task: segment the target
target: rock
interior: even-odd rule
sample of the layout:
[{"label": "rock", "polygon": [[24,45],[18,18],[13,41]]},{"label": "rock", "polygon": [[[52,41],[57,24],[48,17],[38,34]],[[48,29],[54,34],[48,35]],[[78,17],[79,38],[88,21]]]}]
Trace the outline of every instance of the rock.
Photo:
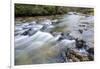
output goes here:
[{"label": "rock", "polygon": [[75,48],[75,40],[72,40],[65,39],[61,40],[58,44],[59,45],[62,47],[71,48]]},{"label": "rock", "polygon": [[29,24],[36,24],[36,21],[33,21]]},{"label": "rock", "polygon": [[51,20],[47,19],[45,20],[44,20],[40,22],[39,23],[39,24],[46,25],[51,25],[52,24]]},{"label": "rock", "polygon": [[29,37],[30,36],[34,35],[37,31],[38,30],[30,29],[28,33]]},{"label": "rock", "polygon": [[94,61],[94,55],[89,54],[88,56],[89,60],[90,61]]},{"label": "rock", "polygon": [[80,29],[78,30],[82,35],[83,31],[83,30]]},{"label": "rock", "polygon": [[74,57],[76,56],[71,54],[71,56],[70,56],[73,62],[79,62],[80,60],[76,57]]},{"label": "rock", "polygon": [[52,23],[56,23],[59,22],[58,19],[54,19],[56,20],[52,20]]},{"label": "rock", "polygon": [[20,35],[24,35],[24,36],[29,34],[29,30],[31,29],[29,29],[25,31]]},{"label": "rock", "polygon": [[48,32],[52,31],[55,26],[51,25],[44,25],[42,29],[41,30],[41,31]]},{"label": "rock", "polygon": [[22,26],[24,27],[29,25],[29,23],[25,22],[27,23],[23,23]]},{"label": "rock", "polygon": [[76,12],[68,12],[68,15],[78,15],[78,13]]},{"label": "rock", "polygon": [[86,43],[84,40],[80,40],[76,39],[76,48],[80,48],[79,49],[84,47],[86,44]]},{"label": "rock", "polygon": [[71,58],[73,62],[84,61],[89,61],[88,54],[86,53],[82,54],[84,53],[79,52],[79,50],[75,49],[70,49],[67,54],[67,56],[70,60]]},{"label": "rock", "polygon": [[80,40],[84,39],[83,38],[81,33],[77,30],[76,31],[72,31],[70,34],[70,36],[71,36],[76,39],[78,38]]},{"label": "rock", "polygon": [[66,14],[62,19],[58,21],[58,19],[52,20],[48,19],[44,19],[42,18],[38,23],[35,21],[33,21],[29,23],[23,23],[19,25],[15,25],[15,51],[16,55],[15,58],[16,64],[32,64],[49,63],[53,63],[58,62],[56,63],[73,62],[88,61],[92,61],[94,60],[94,56],[93,37],[94,36],[93,33],[94,33],[93,28],[93,24],[92,26],[93,21],[93,17],[88,16],[88,17],[81,16],[81,15],[75,12],[69,12],[67,16]]},{"label": "rock", "polygon": [[57,40],[60,41],[64,39],[73,40],[76,39],[68,33],[67,34],[65,33],[61,33],[61,37]]},{"label": "rock", "polygon": [[15,31],[19,31],[23,30],[23,28],[19,26],[16,26],[15,29]]},{"label": "rock", "polygon": [[29,30],[27,29],[23,29],[25,30],[15,31],[15,35],[20,35]]},{"label": "rock", "polygon": [[94,48],[90,48],[86,51],[90,54],[93,54],[94,56]]}]

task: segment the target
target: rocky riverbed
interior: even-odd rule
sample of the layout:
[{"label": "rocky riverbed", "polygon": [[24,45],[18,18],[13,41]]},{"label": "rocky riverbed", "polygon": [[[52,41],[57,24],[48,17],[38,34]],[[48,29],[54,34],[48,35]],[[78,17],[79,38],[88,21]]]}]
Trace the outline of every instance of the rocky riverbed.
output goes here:
[{"label": "rocky riverbed", "polygon": [[87,15],[79,13],[73,12],[69,12],[69,13],[62,16],[56,17],[57,18],[42,17],[36,18],[31,21],[27,22],[24,20],[25,21],[20,21],[20,19],[16,19],[15,24],[15,34],[14,32],[15,40],[15,64],[17,65],[34,64],[54,63],[58,63],[73,62],[89,61],[93,61],[94,59],[94,16],[92,15]]}]

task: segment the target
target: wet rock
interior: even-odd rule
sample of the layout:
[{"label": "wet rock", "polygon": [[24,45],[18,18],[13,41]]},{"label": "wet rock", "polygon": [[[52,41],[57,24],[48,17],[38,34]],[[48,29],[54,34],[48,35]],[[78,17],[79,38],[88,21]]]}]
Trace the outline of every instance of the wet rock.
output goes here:
[{"label": "wet rock", "polygon": [[70,37],[71,36],[75,39],[82,40],[82,38],[83,38],[81,33],[77,30],[73,31],[70,33]]},{"label": "wet rock", "polygon": [[83,31],[83,30],[80,29],[78,30],[82,35]]},{"label": "wet rock", "polygon": [[90,61],[94,61],[94,55],[89,54],[88,56],[89,60]]},{"label": "wet rock", "polygon": [[72,40],[65,39],[61,40],[58,44],[62,47],[71,48],[75,48],[75,40]]},{"label": "wet rock", "polygon": [[88,54],[86,53],[81,53],[79,50],[75,49],[70,49],[67,54],[67,56],[70,60],[71,58],[73,62],[84,61],[89,61]]},{"label": "wet rock", "polygon": [[20,26],[16,26],[15,29],[15,31],[21,31],[23,28]]},{"label": "wet rock", "polygon": [[47,19],[46,20],[40,21],[39,24],[46,25],[51,25],[52,24],[51,20]]},{"label": "wet rock", "polygon": [[22,35],[28,35],[29,33],[29,31],[30,29],[26,31],[21,34]]},{"label": "wet rock", "polygon": [[42,31],[47,32],[51,32],[55,26],[51,25],[44,25],[41,30]]},{"label": "wet rock", "polygon": [[30,36],[36,33],[37,31],[31,28],[27,30],[22,33],[21,35],[25,35],[23,36],[29,35]]},{"label": "wet rock", "polygon": [[57,19],[53,20],[52,19],[52,23],[56,23],[60,21]]},{"label": "wet rock", "polygon": [[29,24],[33,25],[31,24],[36,24],[36,21],[33,21]]},{"label": "wet rock", "polygon": [[81,48],[85,47],[86,43],[84,40],[80,40],[76,39],[76,48],[80,49]]},{"label": "wet rock", "polygon": [[65,39],[72,40],[76,39],[68,33],[61,33],[61,37],[57,40],[59,41]]},{"label": "wet rock", "polygon": [[90,48],[86,51],[90,54],[93,54],[94,56],[94,48]]},{"label": "wet rock", "polygon": [[94,59],[94,48],[90,48],[86,51],[88,52],[88,57],[90,61],[93,61]]},{"label": "wet rock", "polygon": [[68,15],[78,15],[78,13],[76,12],[68,12]]},{"label": "wet rock", "polygon": [[37,31],[35,30],[30,30],[28,33],[29,37],[30,36],[34,35]]},{"label": "wet rock", "polygon": [[[52,63],[59,62],[57,63],[66,62],[75,62],[86,61],[90,61],[94,60],[94,55],[93,38],[93,27],[90,22],[92,22],[93,24],[91,17],[87,17],[87,18],[80,16],[78,13],[74,12],[70,12],[69,14],[64,17],[65,18],[61,20],[61,22],[55,19],[56,20],[44,19],[45,20],[41,19],[42,20],[37,23],[36,21],[34,21],[30,23],[25,23],[18,25],[16,25],[15,32],[16,36],[15,37],[15,50],[18,57],[16,61],[16,63],[20,64],[20,60],[22,65],[23,64],[26,63],[24,64],[31,63],[29,64],[40,63]],[[24,57],[25,55],[25,59],[23,59]],[[91,24],[91,28],[90,26]],[[21,57],[21,61],[20,59]],[[89,19],[91,20],[88,20]],[[23,54],[20,54],[21,53]]]},{"label": "wet rock", "polygon": [[24,27],[29,25],[29,23],[25,22],[27,23],[23,23],[22,26]]}]

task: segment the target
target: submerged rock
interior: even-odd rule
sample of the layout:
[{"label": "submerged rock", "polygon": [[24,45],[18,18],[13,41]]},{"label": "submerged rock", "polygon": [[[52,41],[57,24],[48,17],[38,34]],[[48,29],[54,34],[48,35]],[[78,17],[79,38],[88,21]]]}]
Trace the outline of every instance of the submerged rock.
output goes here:
[{"label": "submerged rock", "polygon": [[94,34],[93,34],[94,32],[92,27],[93,19],[92,17],[86,17],[75,12],[71,12],[67,14],[69,15],[65,15],[60,21],[62,22],[57,23],[58,21],[58,19],[52,20],[48,19],[42,20],[38,22],[34,21],[30,23],[24,23],[19,25],[15,25],[15,35],[16,33],[15,40],[15,64],[19,65],[26,64],[34,64],[51,63],[57,63],[72,62],[89,61],[95,60],[94,59],[94,50],[93,43],[94,37],[93,39]]}]

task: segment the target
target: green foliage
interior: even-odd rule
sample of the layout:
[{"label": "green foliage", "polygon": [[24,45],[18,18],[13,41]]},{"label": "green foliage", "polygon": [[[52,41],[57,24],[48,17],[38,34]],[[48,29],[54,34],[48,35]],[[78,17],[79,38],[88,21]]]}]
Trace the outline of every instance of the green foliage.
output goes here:
[{"label": "green foliage", "polygon": [[64,14],[65,14],[70,11],[75,11],[84,13],[88,13],[93,12],[93,9],[91,8],[80,8],[76,7],[75,9],[75,7],[71,7],[59,6],[55,6],[41,5],[35,5],[21,4],[15,4],[15,16],[40,16],[51,15]]}]

